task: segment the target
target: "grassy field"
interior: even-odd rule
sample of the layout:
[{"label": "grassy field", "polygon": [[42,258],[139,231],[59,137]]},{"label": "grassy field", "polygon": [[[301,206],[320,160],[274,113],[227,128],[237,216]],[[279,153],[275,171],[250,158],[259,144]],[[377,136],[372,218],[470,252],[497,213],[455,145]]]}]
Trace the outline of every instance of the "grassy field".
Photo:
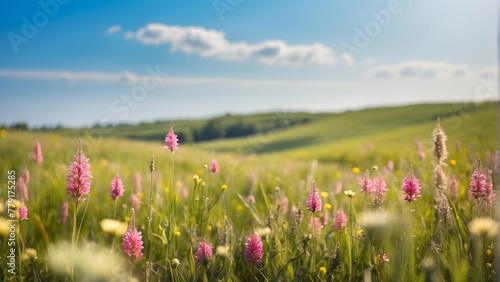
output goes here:
[{"label": "grassy field", "polygon": [[[279,281],[362,280],[369,276],[375,281],[492,280],[496,272],[493,240],[475,240],[467,226],[476,217],[495,214],[483,202],[478,209],[475,200],[468,200],[469,182],[478,158],[482,158],[484,169],[493,167],[492,154],[497,148],[498,111],[495,103],[477,105],[439,104],[372,109],[336,114],[307,115],[311,120],[306,124],[287,127],[286,123],[307,114],[282,113],[250,116],[259,123],[260,133],[254,136],[181,145],[173,153],[163,147],[162,142],[170,124],[142,125],[136,128],[117,128],[111,136],[100,138],[82,132],[83,150],[90,161],[93,178],[89,199],[79,211],[76,222],[81,228],[76,252],[71,254],[74,201],[66,199],[66,175],[78,145],[77,131],[41,132],[6,131],[0,142],[3,200],[7,200],[7,171],[14,170],[19,178],[27,168],[30,172],[29,200],[25,200],[29,220],[20,221],[16,232],[18,240],[16,275],[12,275],[2,260],[0,272],[6,281],[15,281],[22,275],[25,280],[91,280],[100,281],[137,279],[155,281],[216,281],[265,280]],[[104,218],[114,218],[115,203],[109,196],[110,183],[117,172],[125,187],[124,197],[118,197],[116,219],[123,222],[130,222],[133,193],[142,199],[135,220],[144,242],[144,257],[132,266],[125,259],[121,245],[123,234],[113,235],[104,231],[100,223]],[[431,159],[432,133],[439,115],[446,135],[449,155],[443,168],[450,208],[449,220],[444,229],[435,210],[433,166]],[[389,189],[379,208],[371,204],[373,196],[360,194],[358,179],[368,168],[372,179],[380,172]],[[422,197],[412,204],[412,213],[400,188],[411,164],[420,182]],[[245,238],[252,233],[252,225],[256,228],[263,243],[263,262],[254,266],[245,259]],[[322,196],[322,212],[311,213],[305,205],[314,179]],[[213,255],[206,263],[195,263],[196,249],[203,239],[212,245]],[[347,227],[335,231],[332,219],[339,209],[345,211],[348,220]],[[41,142],[44,160],[42,164],[35,164],[31,156],[36,137]],[[58,224],[60,206],[67,200],[70,204],[67,224]],[[131,135],[161,136],[157,142],[133,141],[121,138]],[[8,234],[2,231],[0,257],[8,256]],[[221,167],[216,175],[203,167],[216,158]],[[173,121],[174,131],[196,123],[201,127],[204,121],[189,121],[189,125]],[[321,233],[310,226],[313,219],[325,221]],[[455,196],[449,187],[452,174],[458,181],[458,191]],[[133,176],[138,172],[141,176],[142,192],[138,194]],[[421,157],[416,145],[419,140],[422,144],[425,158]],[[150,160],[155,155],[155,170],[151,177]],[[37,260],[29,256],[29,248],[37,251]],[[376,212],[379,227],[368,217]],[[7,205],[3,205],[1,217],[7,218]],[[352,199],[343,193],[348,190],[356,192]],[[298,222],[298,210],[302,210],[304,219]],[[377,259],[387,253],[388,262]],[[198,184],[193,179],[195,175],[202,179]],[[26,259],[19,259],[22,248]],[[395,164],[391,170],[388,160]]]}]

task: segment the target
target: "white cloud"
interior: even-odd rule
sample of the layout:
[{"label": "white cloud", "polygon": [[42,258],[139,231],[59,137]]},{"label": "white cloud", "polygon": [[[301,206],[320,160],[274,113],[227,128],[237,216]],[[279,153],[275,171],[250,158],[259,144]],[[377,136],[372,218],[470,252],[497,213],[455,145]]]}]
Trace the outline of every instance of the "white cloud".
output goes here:
[{"label": "white cloud", "polygon": [[118,73],[83,72],[60,71],[42,70],[0,70],[0,77],[5,77],[19,79],[25,79],[52,80],[56,81],[61,80],[65,80],[74,82],[78,81],[107,82],[117,83],[122,82],[130,84],[138,83],[140,77],[129,71],[125,71]]},{"label": "white cloud", "polygon": [[365,61],[366,64],[369,65],[373,64],[377,61],[375,59],[371,58],[367,58]]},{"label": "white cloud", "polygon": [[354,63],[354,59],[350,54],[346,53],[341,54],[340,56],[345,63],[349,66],[354,66],[355,62]]},{"label": "white cloud", "polygon": [[281,40],[269,40],[254,44],[250,44],[244,41],[238,42],[229,42],[226,38],[224,32],[213,30],[208,30],[202,27],[189,27],[171,26],[159,23],[151,23],[140,29],[133,35],[129,33],[126,38],[134,37],[145,45],[155,45],[170,44],[170,53],[180,52],[188,54],[197,54],[205,58],[212,57],[222,60],[244,60],[255,59],[261,63],[269,65],[294,66],[299,67],[307,65],[326,66],[331,66],[336,64],[336,58],[332,49],[322,44],[318,43],[307,45],[289,45],[285,42]]},{"label": "white cloud", "polygon": [[470,76],[471,72],[467,66],[460,64],[455,64],[444,62],[442,62],[408,61],[397,65],[381,65],[370,70],[366,74],[367,77],[372,78],[458,78]]},{"label": "white cloud", "polygon": [[121,26],[119,25],[114,25],[110,27],[107,31],[108,34],[111,35],[117,32],[121,31]]},{"label": "white cloud", "polygon": [[131,31],[127,31],[124,36],[125,39],[130,39],[134,37],[135,35],[135,33]]}]

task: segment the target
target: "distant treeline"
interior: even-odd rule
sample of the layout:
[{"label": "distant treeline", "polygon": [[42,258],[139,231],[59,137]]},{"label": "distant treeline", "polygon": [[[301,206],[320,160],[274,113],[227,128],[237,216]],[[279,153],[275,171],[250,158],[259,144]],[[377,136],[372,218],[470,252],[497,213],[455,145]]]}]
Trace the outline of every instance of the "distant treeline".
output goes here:
[{"label": "distant treeline", "polygon": [[[216,118],[210,119],[201,127],[192,127],[174,128],[175,132],[178,136],[180,142],[185,143],[189,143],[205,141],[223,138],[233,138],[253,135],[264,129],[261,124],[247,121],[239,120],[229,124],[220,117]],[[160,140],[165,137],[166,131],[162,126],[162,132],[158,132],[147,134],[141,134],[139,129],[139,132],[135,134],[120,134],[118,128],[125,126],[133,126],[125,124],[113,125],[109,124],[103,125],[97,123],[91,128],[85,128],[74,131],[67,129],[60,125],[52,126],[54,127],[45,126],[37,128],[29,128],[27,123],[19,122],[8,126],[0,125],[0,129],[30,130],[51,131],[58,132],[59,130],[63,134],[71,134],[73,132],[80,135],[84,135],[91,129],[107,128],[112,130],[106,130],[104,135],[122,137],[139,140]],[[307,117],[288,120],[284,127],[307,123],[311,120]],[[137,127],[145,126],[148,123],[140,123]],[[156,121],[154,124],[161,123]]]}]

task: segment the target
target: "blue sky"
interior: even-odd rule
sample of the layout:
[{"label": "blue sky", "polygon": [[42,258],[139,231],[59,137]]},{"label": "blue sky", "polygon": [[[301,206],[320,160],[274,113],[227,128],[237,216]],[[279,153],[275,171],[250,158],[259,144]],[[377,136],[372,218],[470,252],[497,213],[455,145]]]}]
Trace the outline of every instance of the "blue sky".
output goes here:
[{"label": "blue sky", "polygon": [[[227,113],[246,113],[276,110],[338,111],[382,105],[396,105],[425,102],[464,102],[496,99],[496,86],[490,80],[496,75],[497,55],[497,4],[494,0],[460,1],[404,0],[400,1],[258,0],[225,0],[99,1],[43,0],[39,2],[0,1],[0,123],[23,121],[35,126],[62,124],[70,126],[90,125],[96,122],[136,122],[160,119],[204,117]],[[216,8],[227,10],[220,16]]]}]

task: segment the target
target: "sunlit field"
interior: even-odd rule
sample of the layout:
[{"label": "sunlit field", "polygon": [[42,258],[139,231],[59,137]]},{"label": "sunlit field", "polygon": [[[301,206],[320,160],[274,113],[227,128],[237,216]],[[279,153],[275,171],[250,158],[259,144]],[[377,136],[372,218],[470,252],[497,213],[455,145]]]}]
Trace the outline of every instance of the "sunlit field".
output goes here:
[{"label": "sunlit field", "polygon": [[[186,144],[176,141],[176,132],[184,129],[173,122],[173,131],[169,133],[170,124],[164,124],[164,135],[157,140],[139,141],[119,136],[95,137],[81,132],[19,131],[4,129],[0,132],[0,166],[2,178],[0,233],[0,276],[6,281],[344,281],[495,281],[496,271],[495,253],[498,230],[495,194],[497,186],[497,104],[487,103],[468,111],[463,106],[438,122],[437,116],[452,106],[433,106],[424,114],[415,114],[415,119],[401,118],[403,114],[412,115],[407,109],[386,117],[366,111],[348,113],[323,119],[312,117],[310,123],[273,131],[272,127],[253,136]],[[8,265],[12,253],[15,264]],[[88,194],[84,185],[90,181]],[[89,159],[87,170],[84,156]]]}]

